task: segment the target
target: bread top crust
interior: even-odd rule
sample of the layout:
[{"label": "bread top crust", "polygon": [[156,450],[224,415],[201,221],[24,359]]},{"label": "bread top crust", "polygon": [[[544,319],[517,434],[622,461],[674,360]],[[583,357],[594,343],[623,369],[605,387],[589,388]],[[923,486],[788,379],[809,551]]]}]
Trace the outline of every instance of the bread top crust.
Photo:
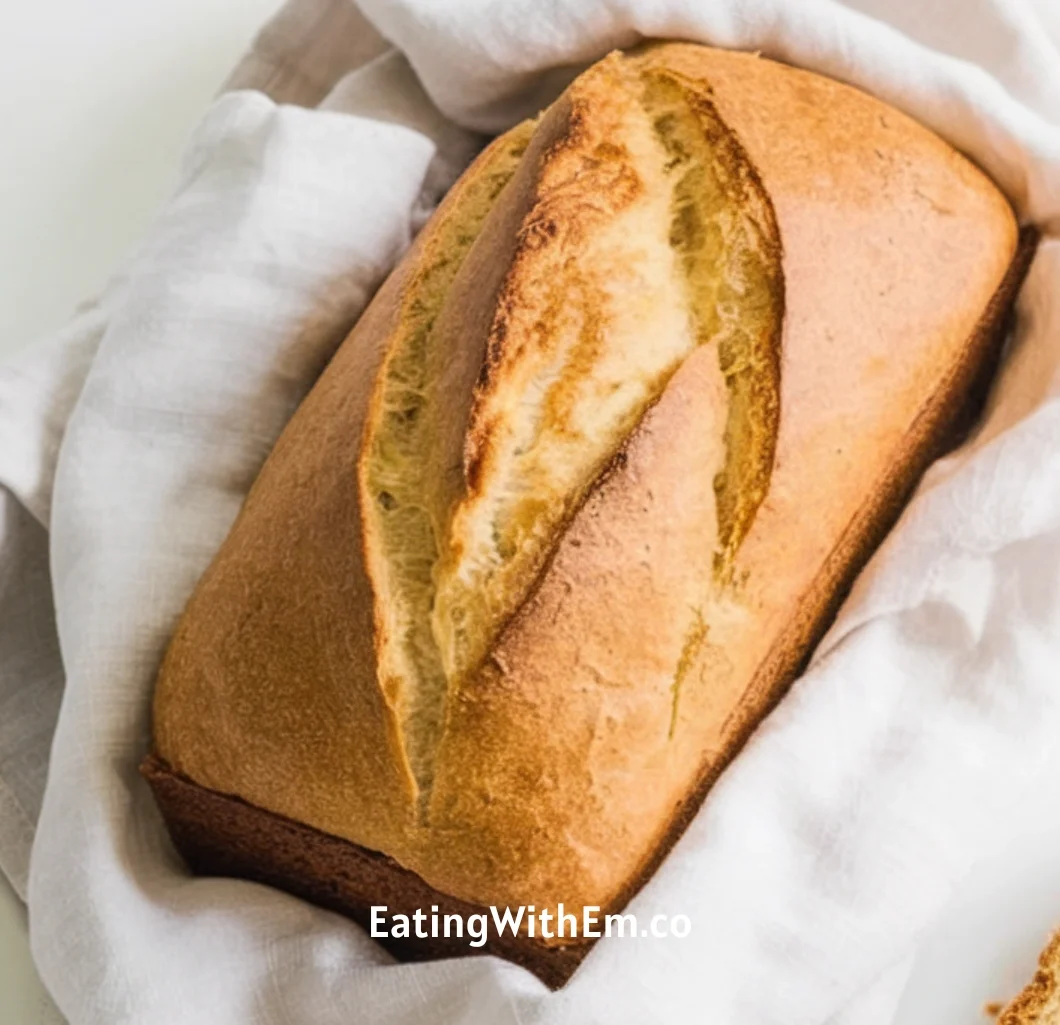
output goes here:
[{"label": "bread top crust", "polygon": [[[543,562],[494,626],[483,660],[447,684],[439,706],[415,708],[399,673],[381,671],[399,627],[389,620],[387,564],[366,503],[374,480],[365,463],[381,419],[379,374],[408,326],[410,303],[423,294],[423,270],[445,256],[444,226],[512,140],[497,140],[465,174],[358,324],[278,442],[222,550],[189,603],[163,666],[154,709],[157,753],[192,780],[394,857],[442,892],[483,904],[612,904],[649,861],[705,764],[724,750],[754,673],[865,501],[903,460],[911,424],[959,359],[1016,249],[1016,221],[999,191],[963,157],[909,118],[850,87],[757,57],[686,44],[659,44],[611,61],[546,113],[450,282],[433,328],[444,341],[431,379],[451,403],[423,460],[432,529],[490,480],[487,462],[512,406],[503,391],[527,364],[480,380],[480,366],[501,367],[513,351],[488,352],[497,322],[512,324],[534,301],[503,302],[547,167],[553,171],[580,118],[598,116],[616,134],[608,75],[671,76],[699,97],[753,173],[757,231],[779,233],[771,295],[783,299],[779,373],[756,370],[755,409],[779,411],[767,440],[771,473],[719,577],[719,476],[726,467],[733,388],[714,344],[695,344],[676,363],[606,467],[554,522]],[[640,193],[620,174],[609,196],[628,210]],[[524,288],[576,266],[562,261],[526,272]],[[409,739],[432,731],[421,768]],[[651,161],[628,161],[642,185]],[[511,334],[532,336],[541,315]]]}]

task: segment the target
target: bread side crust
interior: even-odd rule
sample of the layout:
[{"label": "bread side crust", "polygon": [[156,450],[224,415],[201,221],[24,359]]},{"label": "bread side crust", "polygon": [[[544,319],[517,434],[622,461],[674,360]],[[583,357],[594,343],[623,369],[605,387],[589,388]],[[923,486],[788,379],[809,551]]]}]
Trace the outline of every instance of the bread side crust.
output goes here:
[{"label": "bread side crust", "polygon": [[274,886],[324,908],[343,914],[370,931],[372,906],[386,906],[386,916],[422,911],[429,916],[434,906],[440,915],[457,914],[466,922],[471,914],[486,914],[490,923],[486,945],[479,948],[470,946],[468,938],[386,939],[379,942],[401,961],[421,961],[463,956],[496,955],[526,968],[555,990],[566,982],[591,948],[591,941],[549,947],[524,935],[496,937],[489,909],[442,894],[391,858],[250,804],[237,797],[206,788],[173,771],[163,760],[149,755],[140,768],[164,817],[172,840],[189,867],[198,875],[235,877]]}]

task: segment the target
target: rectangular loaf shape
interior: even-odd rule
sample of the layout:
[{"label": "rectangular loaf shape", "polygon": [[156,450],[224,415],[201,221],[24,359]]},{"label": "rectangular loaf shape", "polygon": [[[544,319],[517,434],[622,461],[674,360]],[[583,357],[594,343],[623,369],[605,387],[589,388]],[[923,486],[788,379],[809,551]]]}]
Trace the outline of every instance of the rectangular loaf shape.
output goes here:
[{"label": "rectangular loaf shape", "polygon": [[[176,842],[193,869],[265,880],[365,922],[366,907],[481,909],[489,905],[621,909],[665,857],[713,782],[795,675],[928,463],[955,440],[982,395],[1035,240],[1019,233],[1009,203],[974,165],[906,116],[845,85],[760,58],[687,44],[661,44],[607,57],[580,76],[544,114],[494,141],[463,176],[381,290],[280,438],[228,538],[190,600],[163,664],[155,699],[155,751],[143,767]],[[486,946],[558,985],[574,970],[588,943],[522,936]],[[431,958],[476,950],[410,940],[402,955]]]}]

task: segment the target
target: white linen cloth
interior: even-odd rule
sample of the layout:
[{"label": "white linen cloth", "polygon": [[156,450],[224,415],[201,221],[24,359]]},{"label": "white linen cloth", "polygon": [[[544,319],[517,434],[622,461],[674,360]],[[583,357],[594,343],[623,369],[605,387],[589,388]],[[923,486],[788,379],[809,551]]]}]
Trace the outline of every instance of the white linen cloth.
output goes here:
[{"label": "white linen cloth", "polygon": [[[34,952],[44,980],[67,1018],[78,1023],[499,1023],[679,1022],[880,1025],[889,1021],[914,942],[1017,800],[1051,770],[1060,723],[1060,63],[1052,0],[809,1],[761,0],[361,0],[365,15],[409,58],[441,116],[403,60],[339,0],[292,0],[232,79],[317,108],[310,111],[243,90],[218,98],[190,143],[179,187],[143,244],[102,297],[53,340],[0,372],[0,866],[21,886],[43,778],[43,744],[66,678],[27,886]],[[866,570],[808,670],[709,796],[700,814],[630,910],[688,915],[694,927],[687,939],[601,942],[565,989],[552,994],[523,970],[490,957],[398,966],[355,925],[264,886],[187,876],[135,768],[147,746],[152,679],[175,620],[283,424],[439,195],[479,143],[472,130],[497,131],[543,103],[584,63],[647,35],[686,38],[755,50],[851,81],[904,108],[971,154],[1046,234],[1019,303],[1019,327],[981,428],[964,448],[932,468],[899,525]]]}]

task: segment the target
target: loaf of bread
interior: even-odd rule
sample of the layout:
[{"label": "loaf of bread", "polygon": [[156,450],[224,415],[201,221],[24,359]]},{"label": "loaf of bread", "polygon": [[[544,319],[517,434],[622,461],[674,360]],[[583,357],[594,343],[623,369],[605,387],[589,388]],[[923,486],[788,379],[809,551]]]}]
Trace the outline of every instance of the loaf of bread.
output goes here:
[{"label": "loaf of bread", "polygon": [[[992,361],[1028,252],[1005,197],[972,163],[908,117],[848,86],[755,56],[684,44],[660,44],[606,57],[579,77],[546,112],[494,141],[459,181],[378,294],[283,434],[177,628],[157,682],[153,753],[144,766],[176,843],[194,869],[264,879],[366,921],[369,907],[475,910],[491,906],[619,910],[660,862],[719,773],[789,683],[925,466],[952,438]],[[588,940],[519,935],[486,946],[560,983],[588,948]],[[466,944],[414,939],[398,947],[409,958],[473,952]]]},{"label": "loaf of bread", "polygon": [[1027,987],[1002,1010],[997,1020],[997,1025],[1060,1025],[1060,932],[1057,932],[1040,955],[1038,969],[1034,977]]}]

